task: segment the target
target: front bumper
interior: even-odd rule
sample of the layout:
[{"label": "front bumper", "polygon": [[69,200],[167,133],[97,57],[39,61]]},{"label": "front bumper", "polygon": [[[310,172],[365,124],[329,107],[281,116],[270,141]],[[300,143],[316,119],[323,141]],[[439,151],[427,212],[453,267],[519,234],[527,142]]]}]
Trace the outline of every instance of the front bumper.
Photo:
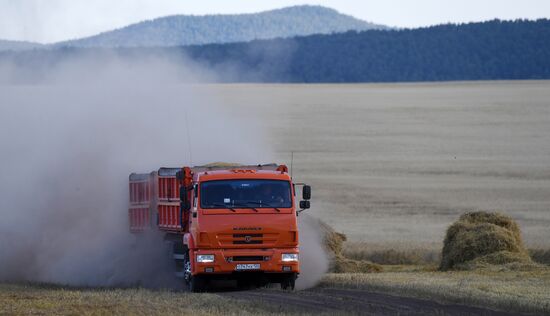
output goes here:
[{"label": "front bumper", "polygon": [[[263,273],[299,273],[299,261],[285,262],[282,261],[282,253],[298,253],[298,248],[285,248],[283,249],[208,249],[193,251],[191,255],[193,259],[192,270],[192,275],[203,274],[218,274],[245,273],[249,272],[254,273],[262,272]],[[214,262],[204,263],[196,262],[196,256],[200,254],[214,254]],[[237,270],[237,264],[259,264],[259,269],[243,270]]]}]

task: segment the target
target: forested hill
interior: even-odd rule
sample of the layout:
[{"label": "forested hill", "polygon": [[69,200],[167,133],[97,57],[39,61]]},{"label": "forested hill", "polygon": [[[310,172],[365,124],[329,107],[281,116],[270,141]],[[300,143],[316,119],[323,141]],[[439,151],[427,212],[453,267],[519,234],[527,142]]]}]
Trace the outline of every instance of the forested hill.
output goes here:
[{"label": "forested hill", "polygon": [[32,49],[39,48],[43,47],[43,45],[36,43],[21,41],[0,40],[0,51],[10,50],[17,51]]},{"label": "forested hill", "polygon": [[[419,29],[353,32],[327,35],[315,35],[288,39],[260,40],[245,43],[217,44],[171,48],[129,48],[115,50],[118,55],[129,60],[145,55],[172,59],[182,57],[189,58],[218,72],[220,80],[230,82],[393,82],[420,81],[539,79],[550,79],[550,19],[533,21],[495,21],[456,25],[443,25]],[[51,67],[81,55],[92,56],[112,56],[112,50],[66,48],[54,50],[37,50],[25,52],[0,52],[0,65],[7,62],[18,65],[21,73],[27,68],[30,73],[47,73]]]},{"label": "forested hill", "polygon": [[357,19],[351,16],[342,14],[333,9],[320,6],[303,5],[249,14],[215,15],[196,16],[192,15],[178,15],[163,17],[130,25],[119,29],[102,33],[94,36],[55,44],[57,46],[86,47],[163,47],[219,43],[244,42],[259,39],[268,39],[320,34],[326,34],[342,32],[352,30],[387,29],[386,26],[378,25]]},{"label": "forested hill", "polygon": [[241,75],[230,80],[281,82],[385,82],[408,81],[488,80],[509,79],[550,79],[550,19],[533,21],[495,21],[457,25],[451,24],[411,30],[350,32],[330,35],[317,35],[285,40],[258,41],[250,43],[200,46],[185,49],[192,58],[213,67],[222,68],[229,64],[240,64]]}]

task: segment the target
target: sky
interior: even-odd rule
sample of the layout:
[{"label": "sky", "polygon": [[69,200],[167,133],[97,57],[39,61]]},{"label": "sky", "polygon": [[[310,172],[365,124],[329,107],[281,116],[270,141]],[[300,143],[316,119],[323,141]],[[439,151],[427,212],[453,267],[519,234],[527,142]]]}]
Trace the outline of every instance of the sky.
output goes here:
[{"label": "sky", "polygon": [[550,0],[329,0],[307,1],[283,0],[203,0],[199,1],[185,0],[0,0],[0,39],[29,41],[47,43],[93,35],[140,21],[168,15],[183,14],[205,15],[210,14],[253,13],[288,6],[305,4],[326,6],[367,21],[399,27],[413,27],[426,26],[450,22],[463,22],[482,21],[496,18],[505,19],[528,18],[526,19],[550,18]]}]

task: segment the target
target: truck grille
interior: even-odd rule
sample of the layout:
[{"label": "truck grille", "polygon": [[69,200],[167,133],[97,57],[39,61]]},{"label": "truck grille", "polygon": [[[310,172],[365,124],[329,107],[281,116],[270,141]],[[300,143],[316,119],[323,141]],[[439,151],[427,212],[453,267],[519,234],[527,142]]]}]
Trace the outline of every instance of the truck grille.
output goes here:
[{"label": "truck grille", "polygon": [[263,244],[263,234],[233,234],[233,244]]},{"label": "truck grille", "polygon": [[252,247],[256,246],[261,245],[261,247],[270,247],[275,246],[280,234],[274,233],[259,233],[255,232],[253,233],[222,233],[217,235],[217,239],[221,247],[229,247],[238,245],[246,247],[246,245],[250,245]]}]

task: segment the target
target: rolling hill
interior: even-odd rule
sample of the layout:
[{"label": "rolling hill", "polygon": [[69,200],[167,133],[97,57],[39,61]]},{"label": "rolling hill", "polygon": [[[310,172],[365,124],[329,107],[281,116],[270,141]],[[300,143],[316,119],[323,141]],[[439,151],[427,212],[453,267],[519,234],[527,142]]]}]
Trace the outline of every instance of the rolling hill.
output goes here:
[{"label": "rolling hill", "polygon": [[[314,35],[289,39],[279,39],[220,45],[216,44],[183,48],[184,53],[211,69],[219,69],[218,73],[227,74],[226,81],[323,83],[352,82],[404,82],[427,81],[488,80],[550,79],[550,19],[540,19],[536,21],[527,20],[505,21],[497,20],[464,24],[448,24],[415,29],[384,31],[375,30],[324,35]],[[238,72],[228,73],[223,69],[238,68]]]},{"label": "rolling hill", "polygon": [[4,51],[9,50],[18,51],[31,49],[38,48],[42,48],[43,46],[42,44],[29,42],[20,41],[0,40],[0,51]]},{"label": "rolling hill", "polygon": [[159,18],[134,24],[118,29],[89,37],[55,44],[57,46],[82,47],[162,47],[196,45],[219,43],[244,42],[259,39],[267,39],[280,38],[318,34],[326,34],[343,32],[351,30],[387,29],[387,27],[366,22],[347,15],[342,14],[335,10],[320,6],[302,5],[251,14],[217,15],[194,16],[190,15],[178,15]]},{"label": "rolling hill", "polygon": [[344,33],[264,40],[257,40],[249,42],[172,47],[118,48],[82,48],[70,47],[22,52],[0,52],[0,62],[18,65],[19,73],[42,74],[47,75],[51,68],[82,56],[100,61],[115,56],[131,62],[140,63],[144,57],[174,60],[180,58],[191,60],[218,74],[217,79],[223,82],[276,82],[309,83],[390,82],[480,80],[503,80],[550,79],[550,19],[542,19],[535,21],[526,20],[508,21],[497,20],[468,24],[448,24],[417,29],[395,30],[370,30],[361,32],[351,31]]}]

